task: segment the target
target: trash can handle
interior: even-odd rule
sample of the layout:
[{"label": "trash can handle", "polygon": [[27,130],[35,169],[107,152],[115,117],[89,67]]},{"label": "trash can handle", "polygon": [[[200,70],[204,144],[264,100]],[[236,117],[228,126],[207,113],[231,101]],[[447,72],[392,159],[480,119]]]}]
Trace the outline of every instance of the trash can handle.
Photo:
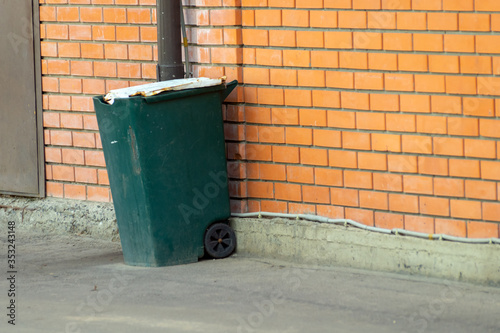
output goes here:
[{"label": "trash can handle", "polygon": [[223,96],[222,100],[223,102],[236,87],[238,85],[238,81],[237,80],[233,80],[233,81],[227,84],[226,89],[223,93],[222,98]]}]

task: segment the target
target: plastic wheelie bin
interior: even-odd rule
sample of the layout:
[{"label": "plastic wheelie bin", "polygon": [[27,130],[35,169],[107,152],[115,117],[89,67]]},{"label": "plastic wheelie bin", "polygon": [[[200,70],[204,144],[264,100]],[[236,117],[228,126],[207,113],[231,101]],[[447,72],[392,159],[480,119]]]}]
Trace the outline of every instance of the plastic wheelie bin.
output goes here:
[{"label": "plastic wheelie bin", "polygon": [[[125,263],[136,266],[165,266],[195,262],[206,253],[215,258],[222,258],[231,254],[236,244],[235,234],[227,223],[230,213],[226,157],[221,104],[237,84],[237,80],[226,85],[224,77],[218,80],[202,79],[189,79],[168,81],[153,84],[113,91],[108,95],[95,97],[94,102],[116,215]],[[138,90],[130,94],[130,89]]]}]

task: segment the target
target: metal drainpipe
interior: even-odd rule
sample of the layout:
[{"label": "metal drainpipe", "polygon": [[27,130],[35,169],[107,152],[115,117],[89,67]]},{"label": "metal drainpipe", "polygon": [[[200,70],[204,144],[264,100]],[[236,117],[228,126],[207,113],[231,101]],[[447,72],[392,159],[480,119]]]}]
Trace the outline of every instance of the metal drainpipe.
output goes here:
[{"label": "metal drainpipe", "polygon": [[181,34],[181,0],[157,0],[158,32],[158,54],[157,77],[158,81],[162,81],[174,79],[180,79],[184,77],[184,67],[182,61]]}]

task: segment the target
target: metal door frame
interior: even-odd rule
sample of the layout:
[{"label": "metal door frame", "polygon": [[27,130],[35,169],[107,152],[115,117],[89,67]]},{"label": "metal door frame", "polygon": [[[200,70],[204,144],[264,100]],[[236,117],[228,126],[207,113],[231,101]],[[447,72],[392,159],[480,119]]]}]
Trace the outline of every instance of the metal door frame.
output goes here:
[{"label": "metal door frame", "polygon": [[35,104],[34,111],[36,112],[37,150],[38,172],[38,194],[28,194],[3,191],[0,190],[0,194],[30,197],[45,197],[46,193],[45,178],[45,165],[44,144],[43,111],[42,86],[41,73],[41,52],[39,2],[38,0],[32,0],[32,13],[33,49],[34,53],[33,58],[35,74],[34,72],[35,83],[34,81],[35,91]]}]

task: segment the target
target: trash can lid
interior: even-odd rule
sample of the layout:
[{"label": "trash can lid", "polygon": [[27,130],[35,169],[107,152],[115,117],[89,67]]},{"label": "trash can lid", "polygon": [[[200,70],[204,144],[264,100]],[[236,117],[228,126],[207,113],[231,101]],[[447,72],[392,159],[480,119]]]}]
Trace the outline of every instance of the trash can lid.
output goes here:
[{"label": "trash can lid", "polygon": [[226,76],[216,79],[212,79],[203,77],[199,78],[192,78],[171,80],[152,83],[130,87],[112,90],[104,96],[104,101],[109,104],[113,104],[116,98],[127,98],[140,95],[146,97],[153,96],[166,91],[175,91],[213,86],[223,84],[226,80]]}]

